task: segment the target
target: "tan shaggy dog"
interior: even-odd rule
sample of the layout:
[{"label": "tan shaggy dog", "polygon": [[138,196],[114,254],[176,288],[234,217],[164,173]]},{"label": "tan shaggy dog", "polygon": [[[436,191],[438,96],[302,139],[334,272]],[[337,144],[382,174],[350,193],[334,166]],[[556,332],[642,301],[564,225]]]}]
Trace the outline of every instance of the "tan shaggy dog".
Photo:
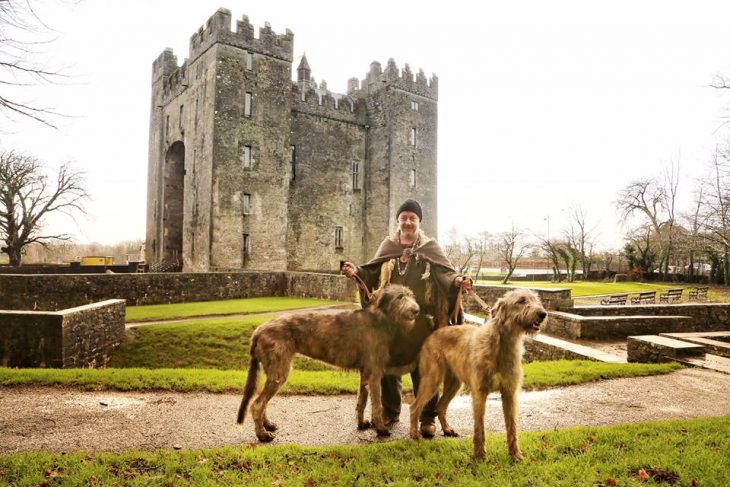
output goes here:
[{"label": "tan shaggy dog", "polygon": [[372,425],[363,419],[369,388],[371,396],[372,420],[379,436],[386,436],[390,434],[384,424],[381,397],[381,380],[389,359],[389,349],[395,337],[413,330],[419,307],[411,290],[401,285],[390,285],[376,293],[371,304],[360,310],[339,312],[335,314],[309,313],[290,315],[275,319],[257,328],[251,338],[249,371],[242,401],[238,413],[238,423],[243,423],[248,405],[256,391],[259,368],[263,368],[266,378],[266,384],[250,406],[258,439],[263,442],[271,441],[276,427],[266,416],[267,403],[287,380],[293,357],[297,353],[340,367],[360,370],[360,385],[357,404],[357,427],[364,430]]},{"label": "tan shaggy dog", "polygon": [[507,435],[508,452],[515,461],[523,459],[518,443],[517,432],[518,398],[523,375],[521,363],[523,348],[522,344],[524,335],[537,333],[547,314],[535,292],[518,288],[507,293],[495,303],[489,320],[481,327],[466,325],[448,327],[437,330],[427,338],[420,352],[419,367],[421,378],[418,394],[410,410],[410,436],[419,440],[418,421],[422,408],[435,394],[443,383],[443,395],[437,404],[436,410],[445,436],[458,436],[449,425],[446,418],[447,406],[465,382],[468,386],[472,396],[474,423],[474,444],[473,457],[478,460],[485,456],[484,444],[485,440],[484,419],[487,395],[491,392],[500,391],[501,395]]}]

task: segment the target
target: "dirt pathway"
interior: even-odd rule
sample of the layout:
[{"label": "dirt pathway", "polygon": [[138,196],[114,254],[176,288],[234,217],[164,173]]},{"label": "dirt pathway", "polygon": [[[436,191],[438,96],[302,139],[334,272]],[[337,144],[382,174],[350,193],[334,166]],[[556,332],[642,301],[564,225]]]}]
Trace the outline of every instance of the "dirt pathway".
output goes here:
[{"label": "dirt pathway", "polygon": [[[248,444],[256,440],[250,420],[242,427],[235,424],[235,416],[240,400],[240,395],[214,394],[86,392],[48,387],[0,388],[0,453],[27,450],[49,450],[54,451],[180,448],[206,448],[225,445]],[[545,391],[525,392],[521,395],[520,429],[533,431],[582,425],[606,425],[618,423],[693,417],[730,415],[730,375],[699,369],[685,369],[667,375],[630,379],[618,379]],[[355,396],[277,396],[270,404],[269,417],[281,426],[274,444],[295,443],[305,445],[354,444],[378,441],[373,431],[357,432],[354,418]],[[472,427],[471,406],[468,396],[459,396],[453,402],[449,413],[452,425],[464,435],[470,435]],[[487,428],[491,431],[504,431],[499,396],[491,396],[488,403]],[[404,406],[400,422],[393,430],[392,438],[398,439],[407,437],[407,418],[408,406]]]}]

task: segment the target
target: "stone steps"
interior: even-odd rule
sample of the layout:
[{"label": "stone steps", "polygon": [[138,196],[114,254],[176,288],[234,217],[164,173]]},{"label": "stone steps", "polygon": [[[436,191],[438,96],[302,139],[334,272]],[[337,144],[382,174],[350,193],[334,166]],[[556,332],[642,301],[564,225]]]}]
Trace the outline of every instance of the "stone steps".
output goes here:
[{"label": "stone steps", "polygon": [[628,336],[627,348],[628,354],[628,362],[654,363],[661,362],[668,362],[674,360],[690,357],[699,358],[704,358],[705,354],[705,350],[703,345],[691,343],[663,336],[654,335]]}]

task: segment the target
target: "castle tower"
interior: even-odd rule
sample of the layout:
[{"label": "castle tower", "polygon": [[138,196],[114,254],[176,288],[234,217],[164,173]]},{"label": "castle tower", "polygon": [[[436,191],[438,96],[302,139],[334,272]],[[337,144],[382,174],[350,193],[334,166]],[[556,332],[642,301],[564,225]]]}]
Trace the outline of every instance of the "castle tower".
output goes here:
[{"label": "castle tower", "polygon": [[286,270],[286,240],[289,169],[288,152],[291,127],[291,73],[293,34],[289,31],[282,35],[275,34],[267,23],[254,38],[254,29],[245,16],[237,22],[235,33],[231,29],[231,13],[221,8],[191,37],[189,59],[179,68],[171,51],[166,51],[153,65],[153,112],[151,116],[147,238],[153,262],[181,259],[185,271],[251,268]]},{"label": "castle tower", "polygon": [[391,58],[383,72],[379,62],[373,62],[362,84],[368,109],[368,170],[366,174],[366,198],[365,227],[366,255],[373,255],[383,237],[392,234],[397,227],[395,213],[402,202],[408,198],[415,198],[421,203],[424,213],[422,228],[427,235],[434,236],[438,235],[437,208],[437,119],[438,82],[435,75],[428,81],[422,70],[414,77],[408,65],[400,72]]}]

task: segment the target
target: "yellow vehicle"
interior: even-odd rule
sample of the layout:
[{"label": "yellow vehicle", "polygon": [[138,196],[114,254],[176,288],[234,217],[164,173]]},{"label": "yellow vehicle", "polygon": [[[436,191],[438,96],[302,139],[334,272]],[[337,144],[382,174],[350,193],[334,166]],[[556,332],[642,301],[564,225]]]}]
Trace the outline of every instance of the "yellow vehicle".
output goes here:
[{"label": "yellow vehicle", "polygon": [[109,256],[83,256],[80,263],[83,266],[108,266],[113,265],[113,257]]}]

